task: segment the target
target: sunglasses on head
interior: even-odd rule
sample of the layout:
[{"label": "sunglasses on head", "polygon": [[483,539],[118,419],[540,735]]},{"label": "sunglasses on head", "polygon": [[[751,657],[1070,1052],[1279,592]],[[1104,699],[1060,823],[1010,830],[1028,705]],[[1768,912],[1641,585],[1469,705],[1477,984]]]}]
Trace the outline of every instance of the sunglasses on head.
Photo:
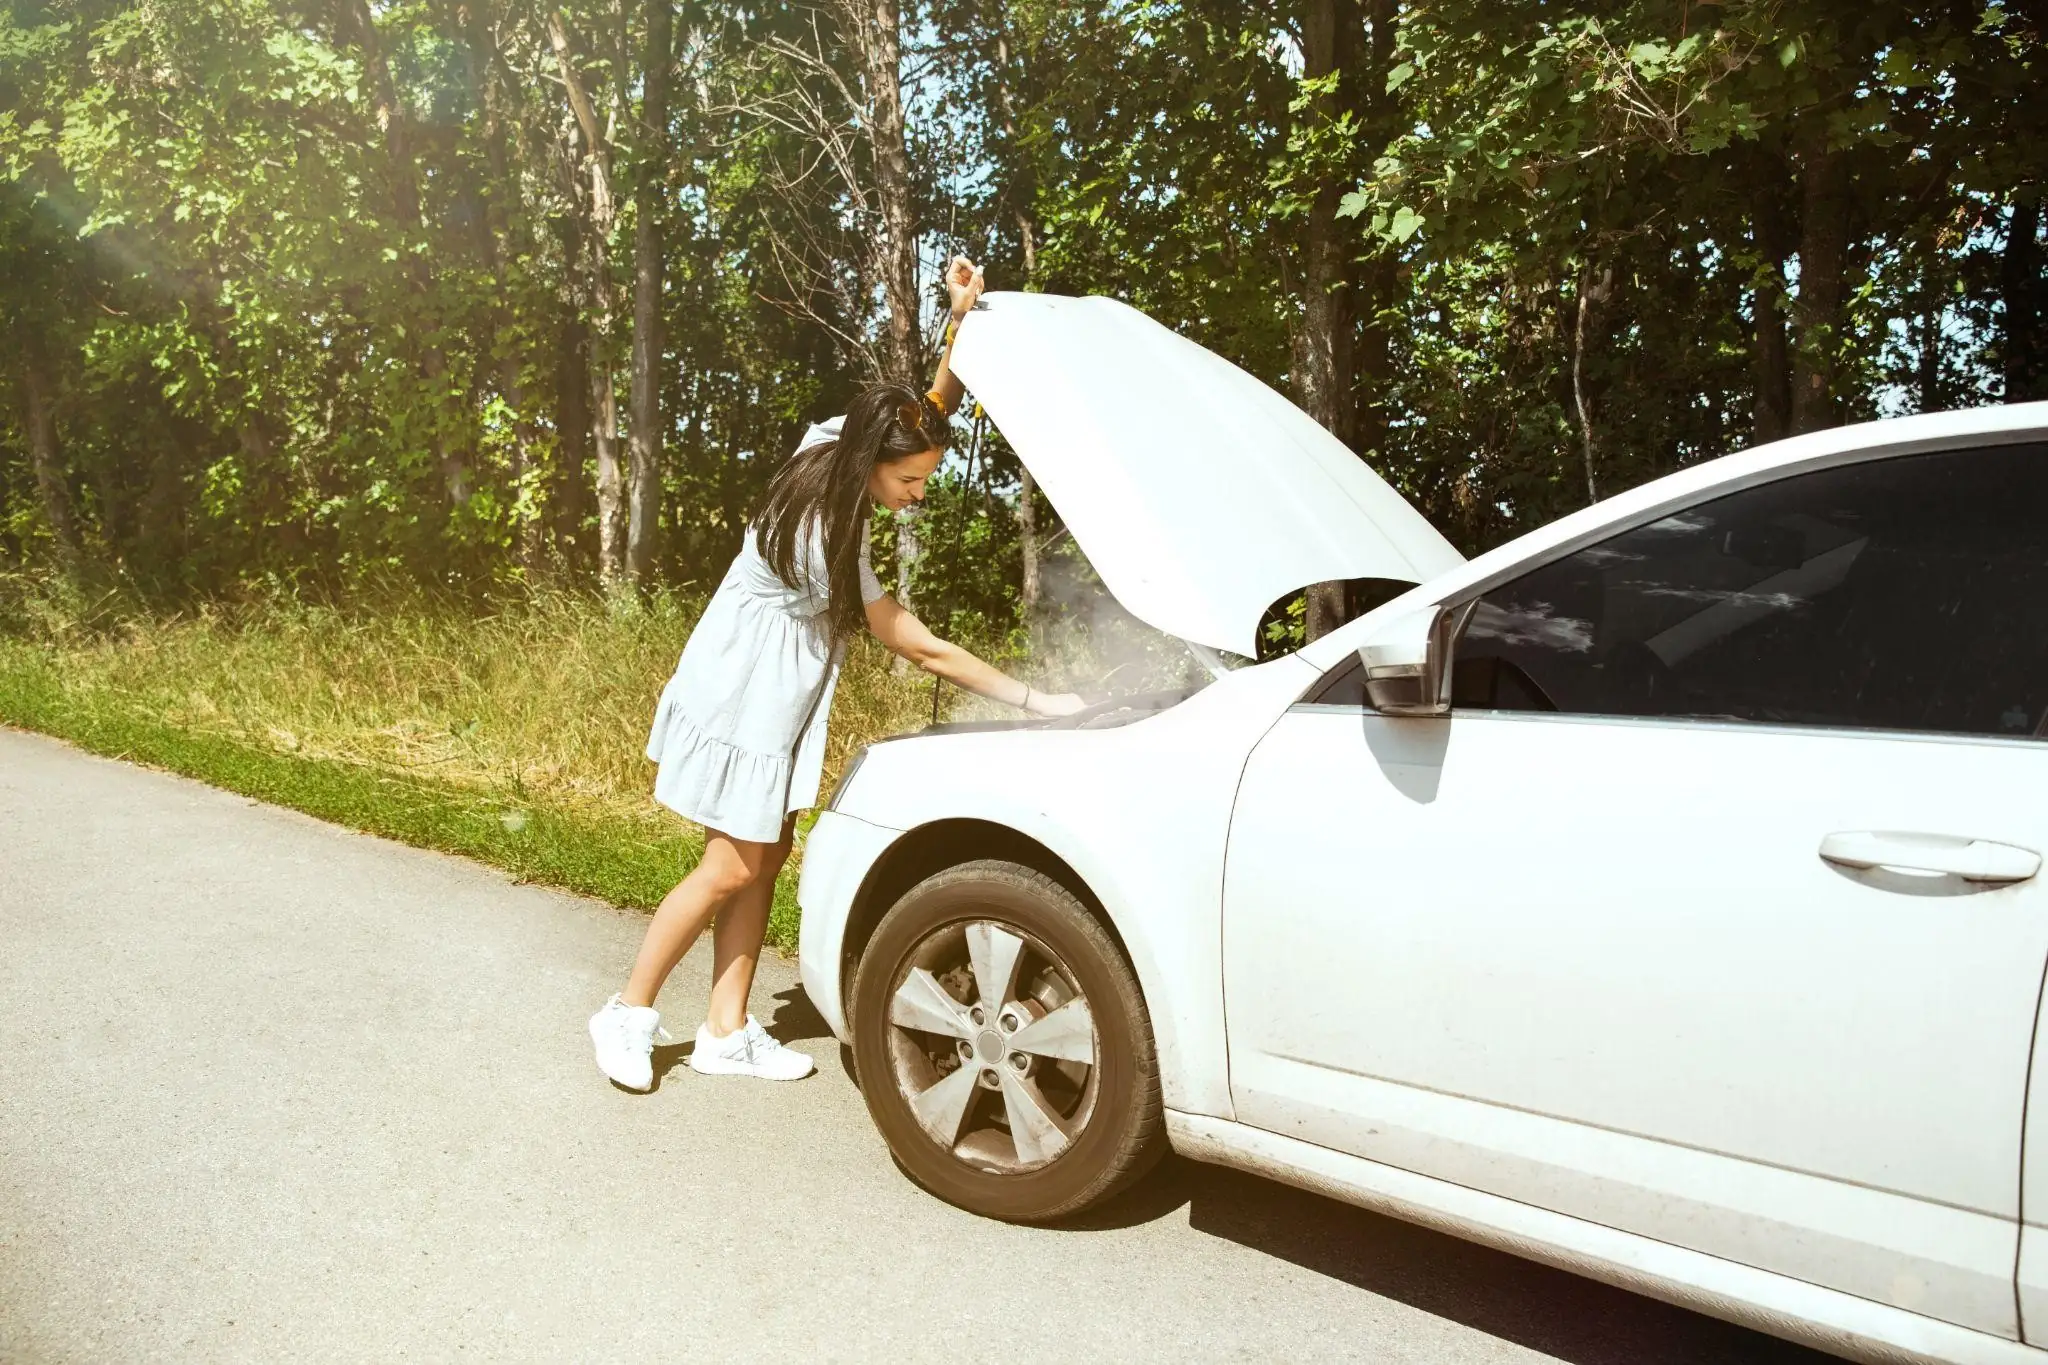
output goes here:
[{"label": "sunglasses on head", "polygon": [[922,434],[925,414],[924,404],[916,402],[900,404],[896,412],[897,419],[900,425]]}]

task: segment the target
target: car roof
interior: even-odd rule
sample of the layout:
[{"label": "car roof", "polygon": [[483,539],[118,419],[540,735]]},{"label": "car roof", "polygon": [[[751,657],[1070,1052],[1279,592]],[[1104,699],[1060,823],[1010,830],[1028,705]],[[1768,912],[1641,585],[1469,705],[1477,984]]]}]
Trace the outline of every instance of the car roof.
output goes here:
[{"label": "car roof", "polygon": [[[1449,600],[1511,578],[1532,560],[1563,553],[1680,508],[1796,471],[1867,459],[1983,445],[2007,445],[2048,437],[2048,400],[1888,418],[1802,434],[1685,467],[1568,514],[1483,553],[1388,602],[1359,620]],[[1327,668],[1358,642],[1355,621],[1302,649],[1297,657],[1317,668]]]},{"label": "car roof", "polygon": [[2048,401],[1887,418],[1802,434],[1685,467],[1578,510],[1486,552],[1432,581],[1460,588],[1483,581],[1542,552],[1607,534],[1619,525],[1718,493],[1764,482],[1797,469],[1815,468],[1867,458],[1955,448],[1975,443],[2006,444],[2048,436]]}]

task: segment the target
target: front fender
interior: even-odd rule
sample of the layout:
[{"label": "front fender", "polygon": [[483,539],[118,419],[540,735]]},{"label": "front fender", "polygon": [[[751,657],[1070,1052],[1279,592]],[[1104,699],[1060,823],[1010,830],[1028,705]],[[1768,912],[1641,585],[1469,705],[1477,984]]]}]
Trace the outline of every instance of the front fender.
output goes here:
[{"label": "front fender", "polygon": [[967,820],[1003,828],[1044,848],[1078,877],[1126,948],[1150,1012],[1166,1105],[1183,1112],[1231,1118],[1222,988],[1221,927],[1224,858],[1236,789],[1249,749],[1314,676],[1304,665],[1284,660],[1231,675],[1179,706],[1129,726],[1099,731],[1018,730],[915,737],[873,746],[834,813],[874,827],[912,830],[941,821]]},{"label": "front fender", "polygon": [[847,984],[843,977],[845,935],[852,911],[878,863],[904,833],[830,810],[822,812],[806,840],[798,891],[800,918],[798,954],[800,978],[806,993],[837,1041],[850,1047],[853,1038],[844,1013]]}]

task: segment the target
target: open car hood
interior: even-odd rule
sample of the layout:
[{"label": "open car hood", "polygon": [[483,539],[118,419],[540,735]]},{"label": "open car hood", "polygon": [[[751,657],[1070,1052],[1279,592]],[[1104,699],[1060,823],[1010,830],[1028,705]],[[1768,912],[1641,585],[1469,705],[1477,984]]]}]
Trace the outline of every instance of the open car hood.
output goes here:
[{"label": "open car hood", "polygon": [[1241,369],[1115,299],[998,292],[962,321],[952,366],[1032,473],[1111,593],[1129,613],[1166,634],[1253,657],[1258,623],[1272,602],[1311,583],[1334,579],[1375,578],[1420,582],[1462,562],[1462,556],[1401,496],[1343,444],[1280,395]]}]

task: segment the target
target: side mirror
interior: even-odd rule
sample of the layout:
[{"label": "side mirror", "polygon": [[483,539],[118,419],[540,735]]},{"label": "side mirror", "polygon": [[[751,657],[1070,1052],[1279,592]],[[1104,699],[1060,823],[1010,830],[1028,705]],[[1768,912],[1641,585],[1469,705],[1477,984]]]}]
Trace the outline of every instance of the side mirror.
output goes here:
[{"label": "side mirror", "polygon": [[1431,716],[1447,714],[1451,708],[1452,649],[1477,602],[1454,608],[1430,606],[1389,619],[1375,627],[1358,651],[1364,673],[1366,693],[1372,705],[1382,713],[1397,716]]}]

